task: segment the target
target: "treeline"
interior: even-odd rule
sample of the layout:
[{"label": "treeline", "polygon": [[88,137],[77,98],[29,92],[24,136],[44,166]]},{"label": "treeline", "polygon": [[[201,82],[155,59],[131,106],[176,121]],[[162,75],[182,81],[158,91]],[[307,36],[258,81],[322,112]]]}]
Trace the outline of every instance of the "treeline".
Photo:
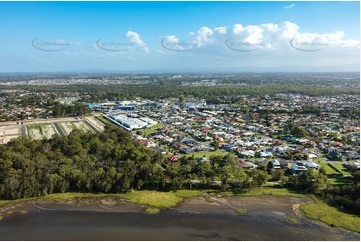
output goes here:
[{"label": "treeline", "polygon": [[105,132],[94,134],[84,133],[75,129],[68,137],[62,137],[55,135],[51,140],[38,140],[16,139],[4,145],[0,145],[0,199],[14,199],[34,197],[53,193],[76,192],[90,192],[113,193],[126,192],[132,189],[158,189],[163,190],[178,189],[182,187],[188,188],[193,186],[206,187],[216,186],[226,188],[230,186],[247,188],[264,184],[268,178],[267,172],[260,170],[245,171],[239,167],[238,162],[232,155],[214,157],[209,161],[197,162],[192,158],[174,162],[167,161],[162,155],[145,147],[133,140],[128,133],[118,128],[107,128]]},{"label": "treeline", "polygon": [[[117,92],[114,86],[107,90],[106,87],[102,87],[102,90],[97,90],[94,92],[90,93],[91,99],[94,101],[98,101],[107,99],[110,100],[121,100],[125,98],[140,97],[153,99],[174,97],[183,95],[186,96],[194,96],[200,98],[206,98],[211,103],[216,103],[220,101],[219,98],[226,97],[236,97],[240,95],[261,96],[266,95],[275,95],[279,93],[285,93],[302,94],[314,96],[326,96],[344,94],[359,94],[359,90],[348,88],[332,88],[330,87],[326,88],[306,86],[290,85],[260,85],[238,86],[234,85],[220,86],[196,86],[158,85],[142,85],[140,86],[131,85],[127,86],[124,86]],[[226,104],[229,100],[225,100]],[[95,85],[94,89],[97,88]]]},{"label": "treeline", "polygon": [[[117,101],[119,100],[134,99],[135,97],[139,97],[152,99],[167,98],[178,96],[189,96],[189,95],[201,98],[206,98],[210,103],[233,102],[229,98],[239,98],[236,96],[243,95],[257,96],[270,95],[275,95],[281,93],[303,94],[313,96],[328,96],[346,94],[356,95],[360,94],[359,89],[351,88],[321,87],[307,86],[292,84],[278,85],[280,84],[266,84],[248,85],[244,86],[236,85],[202,86],[186,86],[167,83],[163,84],[125,85],[92,85],[86,84],[57,86],[57,92],[77,92],[88,93],[90,97],[84,98],[84,102],[101,102],[107,100]],[[38,92],[43,91],[48,92],[53,91],[53,87],[51,85],[47,86],[32,86],[30,90]],[[29,87],[24,87],[22,88],[26,89]]]},{"label": "treeline", "polygon": [[333,206],[337,207],[344,211],[348,213],[359,215],[360,213],[360,169],[355,169],[351,172],[352,176],[348,178],[349,180],[347,184],[337,185],[333,185],[329,184],[327,178],[325,170],[321,168],[317,177],[315,177],[311,169],[299,176],[292,176],[287,180],[286,186],[309,193],[317,195],[325,200],[329,204]]},{"label": "treeline", "polygon": [[91,110],[88,107],[81,103],[76,103],[73,105],[65,105],[61,104],[58,102],[54,102],[54,104],[52,110],[53,117],[57,117],[76,116],[80,116],[90,114]]}]

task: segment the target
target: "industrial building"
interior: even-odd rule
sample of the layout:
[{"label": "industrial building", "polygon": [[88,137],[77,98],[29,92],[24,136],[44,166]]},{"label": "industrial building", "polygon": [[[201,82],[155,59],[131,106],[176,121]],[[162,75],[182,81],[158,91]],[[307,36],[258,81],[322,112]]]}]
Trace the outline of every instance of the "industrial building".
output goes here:
[{"label": "industrial building", "polygon": [[149,118],[143,117],[136,118],[130,117],[124,115],[118,114],[120,115],[113,115],[107,116],[108,119],[119,126],[120,126],[129,131],[131,131],[135,129],[140,129],[144,128],[149,127],[158,123],[158,122],[153,120]]}]

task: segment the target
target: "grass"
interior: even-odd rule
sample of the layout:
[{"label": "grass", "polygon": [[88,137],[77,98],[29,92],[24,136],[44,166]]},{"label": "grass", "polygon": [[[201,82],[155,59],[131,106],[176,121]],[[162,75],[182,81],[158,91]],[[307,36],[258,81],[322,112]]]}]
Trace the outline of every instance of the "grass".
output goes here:
[{"label": "grass", "polygon": [[328,165],[328,163],[320,163],[320,166],[324,168],[326,172],[327,175],[340,175],[340,173]]},{"label": "grass", "polygon": [[[28,124],[27,129],[29,136],[30,136],[31,130],[34,129],[39,130],[41,136],[43,136],[43,126],[48,125],[46,124],[31,124],[33,125],[29,125]],[[32,138],[33,138],[35,137],[30,137]]]},{"label": "grass", "polygon": [[205,196],[204,198],[206,202],[210,203],[214,203],[214,201],[209,197]]},{"label": "grass", "polygon": [[146,213],[153,214],[157,214],[161,211],[160,210],[159,208],[146,208],[145,211]]},{"label": "grass", "polygon": [[297,219],[295,218],[288,218],[288,221],[292,223],[298,223]]},{"label": "grass", "polygon": [[248,212],[248,210],[244,209],[236,209],[235,212],[239,214],[247,214]]},{"label": "grass", "polygon": [[197,197],[199,197],[203,195],[203,193],[201,191],[197,190],[177,190],[175,193],[176,196],[184,198]]},{"label": "grass", "polygon": [[26,210],[22,210],[21,209],[20,214],[26,214],[28,212]]},{"label": "grass", "polygon": [[185,157],[189,157],[194,156],[194,158],[203,157],[204,157],[204,156],[208,158],[212,156],[223,155],[223,156],[227,154],[225,153],[223,153],[219,150],[215,150],[217,151],[203,151],[197,152],[186,154],[185,153]]},{"label": "grass", "polygon": [[158,129],[165,127],[164,126],[163,124],[159,123],[157,124],[156,124],[150,127],[145,129],[142,131],[144,136],[146,137],[154,133],[158,132]]},{"label": "grass", "polygon": [[22,198],[24,199],[9,200],[0,200],[0,207],[8,204],[12,204],[24,202],[32,200],[32,198]]},{"label": "grass", "polygon": [[2,217],[4,216],[0,215],[0,221],[4,218]]},{"label": "grass", "polygon": [[66,201],[73,200],[79,198],[86,198],[84,197],[90,198],[103,197],[107,195],[105,194],[86,193],[70,192],[72,193],[61,193],[51,194],[41,197],[36,198],[39,200],[44,200],[56,202],[57,201]]},{"label": "grass", "polygon": [[240,196],[257,196],[268,195],[286,197],[293,197],[302,198],[307,197],[303,194],[300,194],[289,190],[285,188],[264,187],[260,187],[262,188],[254,188],[250,190],[237,190],[222,192],[220,192],[210,193],[214,195],[229,196],[239,195]]},{"label": "grass", "polygon": [[96,118],[104,124],[107,125],[114,125],[114,126],[116,125],[105,118],[103,117],[105,116],[95,116]]},{"label": "grass", "polygon": [[135,191],[131,193],[119,194],[118,196],[122,197],[128,200],[128,201],[136,204],[147,205],[154,207],[160,208],[161,207],[172,207],[174,206],[178,203],[183,200],[182,197],[177,196],[174,192],[168,192],[148,191]]},{"label": "grass", "polygon": [[9,215],[13,214],[13,211],[8,211],[5,213]]},{"label": "grass", "polygon": [[334,227],[340,227],[356,232],[360,233],[360,217],[355,215],[348,214],[340,211],[336,208],[331,206],[314,196],[311,197],[315,200],[315,204],[302,204],[300,207],[305,216],[311,219],[318,220],[327,224]]},{"label": "grass", "polygon": [[49,125],[49,123],[44,123],[40,124],[35,124],[27,125],[27,128],[34,129],[39,129],[41,131],[43,127]]},{"label": "grass", "polygon": [[81,198],[92,198],[103,197],[112,194],[105,194],[85,193],[75,192],[72,192],[68,193],[59,193],[51,194],[39,197],[30,198],[26,198],[13,200],[0,200],[0,207],[9,204],[13,204],[25,202],[35,199],[39,201],[44,200],[52,202],[67,201],[76,200],[74,199]]},{"label": "grass", "polygon": [[326,163],[320,163],[320,166],[324,168],[326,172],[327,177],[330,184],[334,185],[335,184],[342,184],[346,183],[338,178],[340,178],[345,175],[348,175],[348,173],[342,171],[342,170],[343,169],[338,169],[338,165],[342,167],[342,165],[340,164],[332,164],[336,169],[332,168],[333,167],[329,165],[331,164],[325,162]]},{"label": "grass", "polygon": [[350,175],[346,170],[341,163],[333,163],[335,164],[331,164],[344,176],[348,176]]}]

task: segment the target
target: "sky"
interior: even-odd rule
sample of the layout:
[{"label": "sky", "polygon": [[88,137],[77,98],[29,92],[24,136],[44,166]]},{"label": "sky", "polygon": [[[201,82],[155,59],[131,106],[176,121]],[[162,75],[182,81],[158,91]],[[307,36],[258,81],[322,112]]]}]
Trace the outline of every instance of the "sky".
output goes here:
[{"label": "sky", "polygon": [[210,72],[278,72],[309,71],[313,72],[360,71],[360,3],[344,1],[336,2],[286,2],[281,2],[0,2],[0,72],[54,72],[92,70],[113,71]]}]

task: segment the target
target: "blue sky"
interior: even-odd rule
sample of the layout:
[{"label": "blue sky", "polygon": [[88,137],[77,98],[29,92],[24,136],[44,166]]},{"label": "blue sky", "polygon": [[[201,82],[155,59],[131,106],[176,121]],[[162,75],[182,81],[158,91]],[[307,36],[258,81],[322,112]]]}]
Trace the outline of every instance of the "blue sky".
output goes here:
[{"label": "blue sky", "polygon": [[360,10],[359,2],[0,2],[0,72],[45,71],[62,71],[92,69],[125,71],[130,70],[185,70],[256,71],[359,71],[359,62]]}]

